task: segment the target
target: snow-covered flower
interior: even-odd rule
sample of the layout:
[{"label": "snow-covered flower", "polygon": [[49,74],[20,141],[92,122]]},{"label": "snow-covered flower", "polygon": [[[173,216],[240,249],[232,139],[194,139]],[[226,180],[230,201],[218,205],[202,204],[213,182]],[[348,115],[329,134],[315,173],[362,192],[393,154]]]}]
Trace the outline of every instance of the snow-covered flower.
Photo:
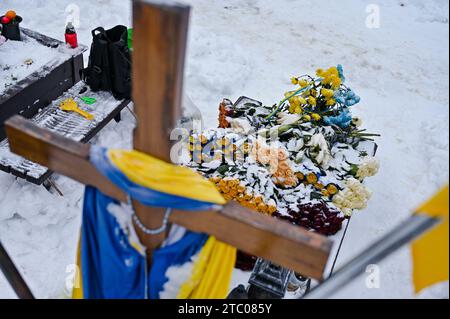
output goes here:
[{"label": "snow-covered flower", "polygon": [[302,117],[298,114],[290,114],[282,112],[281,111],[278,115],[278,124],[285,125],[289,125],[296,124],[301,118]]},{"label": "snow-covered flower", "polygon": [[379,162],[376,158],[372,157],[365,157],[362,162],[358,167],[358,169],[356,173],[356,177],[360,180],[362,181],[364,178],[369,177],[376,175],[379,169]]},{"label": "snow-covered flower", "polygon": [[344,182],[344,190],[339,192],[333,197],[333,201],[334,205],[338,208],[347,216],[351,216],[353,209],[361,210],[367,207],[367,203],[371,196],[371,193],[359,180],[352,178],[349,179]]},{"label": "snow-covered flower", "polygon": [[362,119],[358,117],[353,117],[352,120],[352,124],[356,126],[357,127],[361,127],[363,123]]},{"label": "snow-covered flower", "polygon": [[6,42],[6,38],[4,36],[0,35],[0,45],[4,44]]},{"label": "snow-covered flower", "polygon": [[251,132],[253,129],[252,125],[250,124],[248,120],[240,118],[232,118],[234,119],[229,119],[229,122],[232,130],[237,133],[247,134]]},{"label": "snow-covered flower", "polygon": [[310,141],[308,142],[307,146],[311,147],[310,148],[310,156],[314,158],[316,162],[320,165],[325,169],[328,168],[328,164],[332,158],[331,153],[329,149],[328,144],[323,134],[319,133],[312,136]]}]

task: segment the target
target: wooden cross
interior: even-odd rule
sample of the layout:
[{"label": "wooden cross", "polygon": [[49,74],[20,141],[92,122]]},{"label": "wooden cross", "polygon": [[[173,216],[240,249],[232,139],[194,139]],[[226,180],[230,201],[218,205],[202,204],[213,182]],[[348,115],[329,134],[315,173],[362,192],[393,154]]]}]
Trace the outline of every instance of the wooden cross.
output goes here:
[{"label": "wooden cross", "polygon": [[[137,120],[137,126],[134,132],[134,148],[166,161],[170,161],[169,156],[171,144],[169,138],[170,131],[176,125],[176,121],[181,115],[181,99],[185,53],[190,7],[172,3],[144,0],[133,0],[134,45],[133,56],[133,98]],[[331,241],[325,237],[280,220],[248,210],[236,203],[230,203],[220,211],[187,212],[175,209],[169,219],[170,223],[175,223],[195,232],[206,233],[247,253],[266,259],[304,275],[321,280],[331,249]],[[90,145],[76,142],[36,126],[31,122],[19,116],[14,116],[5,123],[11,151],[61,174],[65,175],[87,185],[92,185],[104,193],[120,201],[126,201],[126,194],[95,169],[89,160]],[[161,226],[164,214],[164,210],[145,206],[137,202],[132,202],[137,215],[147,228],[157,228]],[[140,241],[147,247],[147,254],[151,259],[152,251],[162,243],[166,235],[146,235],[136,226]]]}]

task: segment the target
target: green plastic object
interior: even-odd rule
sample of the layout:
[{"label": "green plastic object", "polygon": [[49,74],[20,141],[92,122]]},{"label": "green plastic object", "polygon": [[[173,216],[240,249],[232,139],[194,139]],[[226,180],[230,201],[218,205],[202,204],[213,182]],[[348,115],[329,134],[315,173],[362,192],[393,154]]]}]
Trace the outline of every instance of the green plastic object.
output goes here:
[{"label": "green plastic object", "polygon": [[129,29],[128,30],[128,47],[132,52],[133,48],[133,29],[131,28]]},{"label": "green plastic object", "polygon": [[95,103],[97,102],[95,98],[89,97],[81,97],[80,99],[85,103],[90,105]]}]

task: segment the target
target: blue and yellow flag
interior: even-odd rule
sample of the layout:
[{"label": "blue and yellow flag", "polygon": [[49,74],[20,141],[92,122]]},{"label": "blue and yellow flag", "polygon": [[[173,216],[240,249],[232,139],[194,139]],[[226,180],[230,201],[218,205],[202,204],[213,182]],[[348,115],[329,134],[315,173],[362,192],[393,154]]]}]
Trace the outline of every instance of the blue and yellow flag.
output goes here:
[{"label": "blue and yellow flag", "polygon": [[[183,229],[182,235],[154,251],[152,257],[152,265],[148,267],[145,251],[138,241],[130,216],[121,204],[92,187],[87,186],[85,191],[81,237],[77,262],[80,270],[76,277],[73,298],[131,298],[135,299],[152,298],[226,298],[236,257],[236,248],[227,245],[206,234],[196,233]],[[172,165],[136,151],[108,150],[97,147],[91,147],[90,160],[97,169],[132,198],[150,206],[188,210],[204,210],[215,209],[226,202],[212,183],[190,169]]]},{"label": "blue and yellow flag", "polygon": [[421,237],[412,244],[413,266],[413,275],[414,285],[416,293],[429,286],[449,279],[449,222],[448,218],[449,214],[449,187],[447,185],[430,200],[416,210],[416,214],[423,214],[432,217],[442,218],[442,222],[436,227]]}]

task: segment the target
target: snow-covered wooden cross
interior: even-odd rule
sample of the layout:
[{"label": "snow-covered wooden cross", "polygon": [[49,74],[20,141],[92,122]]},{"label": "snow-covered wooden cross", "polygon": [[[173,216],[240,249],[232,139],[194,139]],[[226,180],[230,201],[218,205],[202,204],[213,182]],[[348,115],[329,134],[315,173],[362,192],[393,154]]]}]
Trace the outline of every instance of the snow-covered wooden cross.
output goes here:
[{"label": "snow-covered wooden cross", "polygon": [[[134,0],[133,5],[134,32],[133,51],[133,100],[138,122],[134,132],[134,148],[168,162],[171,145],[169,135],[177,120],[181,115],[181,99],[184,63],[190,7],[178,4],[145,0]],[[247,253],[258,256],[312,278],[321,279],[331,250],[331,241],[325,237],[271,217],[253,212],[235,203],[230,203],[220,211],[187,212],[176,210],[171,214],[169,221],[196,232],[206,233]],[[19,116],[15,116],[7,121],[6,126],[10,147],[13,152],[87,185],[91,185],[117,200],[126,201],[126,194],[95,169],[89,160],[90,146],[76,142],[48,131]],[[162,209],[147,207],[135,201],[133,204],[138,218],[149,228],[158,228],[162,224],[164,213]],[[137,227],[137,231],[141,241],[148,249],[149,259],[153,249],[157,248],[165,238],[165,234],[157,235],[146,235]]]}]

